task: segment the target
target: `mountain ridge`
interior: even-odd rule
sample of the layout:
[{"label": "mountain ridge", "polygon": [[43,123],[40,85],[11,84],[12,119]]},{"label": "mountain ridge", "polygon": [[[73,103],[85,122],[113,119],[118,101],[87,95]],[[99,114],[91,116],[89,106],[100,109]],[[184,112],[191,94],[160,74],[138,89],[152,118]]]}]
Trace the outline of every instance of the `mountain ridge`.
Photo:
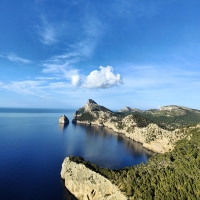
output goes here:
[{"label": "mountain ridge", "polygon": [[152,151],[159,153],[163,153],[173,149],[177,141],[185,137],[185,133],[186,129],[200,122],[200,111],[187,108],[179,106],[165,106],[158,110],[158,109],[149,110],[140,112],[136,111],[132,112],[114,112],[103,106],[99,105],[93,100],[89,99],[85,105],[81,108],[76,111],[73,121],[75,123],[103,126],[113,129],[113,131],[123,134],[127,137],[132,139],[143,144],[144,147]]}]

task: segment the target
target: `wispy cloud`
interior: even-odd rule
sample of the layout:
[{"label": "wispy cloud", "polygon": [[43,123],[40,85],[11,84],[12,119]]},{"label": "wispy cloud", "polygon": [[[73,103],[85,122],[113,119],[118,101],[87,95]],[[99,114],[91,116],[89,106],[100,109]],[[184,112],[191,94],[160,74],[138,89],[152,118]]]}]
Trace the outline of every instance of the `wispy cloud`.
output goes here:
[{"label": "wispy cloud", "polygon": [[61,79],[62,78],[70,80],[68,79],[70,79],[72,75],[76,75],[78,72],[78,70],[77,69],[73,69],[71,65],[72,62],[73,64],[73,61],[68,60],[61,62],[62,61],[57,62],[57,61],[52,63],[51,60],[49,61],[45,61],[47,62],[43,64],[43,68],[44,67],[42,71],[44,73],[53,74],[53,76]]},{"label": "wispy cloud", "polygon": [[113,4],[113,8],[115,15],[117,15],[119,17],[132,17],[132,19],[140,17],[149,16],[155,15],[156,14],[161,11],[161,10],[166,3],[165,3],[158,1],[137,1],[132,1],[126,0],[120,1],[122,0],[115,0]]},{"label": "wispy cloud", "polygon": [[38,76],[39,77],[35,77],[35,79],[40,80],[57,80],[59,78],[54,77],[50,77]]},{"label": "wispy cloud", "polygon": [[20,81],[13,81],[9,83],[1,82],[0,83],[0,88],[3,89],[9,90],[22,95],[31,95],[38,96],[42,97],[51,95],[48,92],[49,90],[51,94],[54,92],[59,92],[59,90],[66,90],[67,88],[69,89],[71,88],[71,84],[70,83],[59,81],[61,82],[50,82],[47,80],[24,80]]},{"label": "wispy cloud", "polygon": [[82,40],[78,41],[74,44],[68,46],[68,51],[60,55],[54,56],[46,61],[44,62],[42,66],[44,67],[42,71],[44,73],[54,74],[55,76],[65,78],[69,80],[72,76],[73,77],[72,84],[75,85],[80,84],[80,80],[77,79],[79,70],[75,68],[75,64],[76,64],[85,59],[86,59],[92,55],[97,43],[98,43],[100,36],[102,33],[102,25],[100,21],[96,18],[91,18],[89,19],[84,21],[83,24],[83,30],[84,36]]},{"label": "wispy cloud", "polygon": [[[199,86],[199,78],[200,74],[197,69],[197,71],[196,71],[191,72],[188,68],[188,70],[184,70],[180,67],[176,66],[149,66],[145,65],[147,66],[130,66],[130,67],[126,69],[126,74],[123,74],[124,80],[123,88],[123,92],[127,93],[131,93],[131,91],[138,92],[146,92],[154,90],[154,91],[159,90],[159,94],[167,92],[166,94],[168,94],[170,90],[171,91],[178,91],[176,90],[185,91],[190,90],[193,88],[197,89]],[[127,70],[129,70],[129,74],[128,72]]]},{"label": "wispy cloud", "polygon": [[4,89],[5,89],[16,92],[16,93],[26,95],[24,94],[28,95],[26,94],[32,95],[36,95],[37,92],[38,94],[38,89],[40,88],[43,83],[42,81],[24,80],[26,81],[13,81],[7,84],[5,83],[1,83],[0,87]]},{"label": "wispy cloud", "polygon": [[54,44],[59,41],[58,38],[58,29],[50,23],[47,20],[44,16],[41,16],[41,25],[36,26],[36,29],[39,36],[39,41],[46,45],[50,45]]},{"label": "wispy cloud", "polygon": [[14,54],[10,54],[4,55],[0,54],[0,58],[1,57],[5,58],[13,62],[19,63],[23,63],[28,64],[32,62],[32,61],[18,56]]}]

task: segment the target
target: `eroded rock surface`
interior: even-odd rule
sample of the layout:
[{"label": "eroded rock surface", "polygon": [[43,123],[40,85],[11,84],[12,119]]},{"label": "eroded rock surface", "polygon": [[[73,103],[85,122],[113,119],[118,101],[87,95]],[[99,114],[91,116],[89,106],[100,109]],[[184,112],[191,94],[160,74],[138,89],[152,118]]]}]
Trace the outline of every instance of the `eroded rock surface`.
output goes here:
[{"label": "eroded rock surface", "polygon": [[127,199],[120,191],[120,190],[107,179],[99,174],[89,169],[83,164],[77,164],[76,162],[70,161],[69,157],[65,158],[62,164],[61,175],[62,179],[65,179],[65,185],[68,190],[77,198],[80,200],[123,200]]},{"label": "eroded rock surface", "polygon": [[68,124],[69,123],[69,119],[64,115],[62,115],[59,119],[59,123],[64,124]]}]

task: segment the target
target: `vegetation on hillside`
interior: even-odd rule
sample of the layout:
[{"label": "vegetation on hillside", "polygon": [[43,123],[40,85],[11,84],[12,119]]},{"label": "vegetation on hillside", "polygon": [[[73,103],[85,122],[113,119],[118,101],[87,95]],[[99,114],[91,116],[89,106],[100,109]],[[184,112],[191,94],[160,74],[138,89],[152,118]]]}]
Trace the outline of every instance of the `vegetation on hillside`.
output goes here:
[{"label": "vegetation on hillside", "polygon": [[88,112],[85,112],[83,113],[79,116],[77,118],[78,120],[83,121],[87,121],[91,122],[95,120],[95,118],[92,114]]},{"label": "vegetation on hillside", "polygon": [[154,157],[150,158],[146,164],[141,164],[137,166],[129,167],[124,168],[120,170],[112,170],[104,168],[99,168],[98,166],[85,161],[80,157],[70,157],[70,160],[74,161],[78,163],[82,163],[92,170],[102,175],[110,180],[114,184],[131,199],[149,199],[147,200],[156,199],[200,199],[200,131],[197,127],[196,129],[192,129],[187,133],[188,135],[184,140],[178,141],[176,146],[173,151],[163,154],[159,154]]},{"label": "vegetation on hillside", "polygon": [[171,130],[175,130],[173,129],[187,127],[197,125],[195,124],[200,123],[200,114],[198,113],[186,110],[184,110],[184,114],[177,115],[172,112],[171,113],[170,117],[168,114],[167,116],[167,111],[152,110],[152,112],[124,112],[118,113],[120,112],[116,113],[122,118],[129,115],[138,115],[142,117],[144,117],[155,123],[164,129]]},{"label": "vegetation on hillside", "polygon": [[160,127],[167,130],[174,130],[178,128],[182,128],[197,125],[195,124],[200,123],[200,111],[198,110],[175,106],[174,109],[165,110],[161,110],[153,109],[145,111],[131,111],[117,112],[113,112],[105,107],[99,105],[95,103],[90,106],[91,111],[86,111],[84,107],[80,108],[77,112],[78,116],[77,115],[77,120],[82,121],[87,121],[91,122],[97,120],[99,115],[98,116],[99,111],[105,112],[106,113],[110,113],[111,119],[111,121],[119,123],[118,124],[118,129],[123,128],[123,124],[119,121],[122,121],[125,116],[131,115],[136,122],[139,128],[140,127],[145,127],[150,123],[154,123],[158,125]]}]

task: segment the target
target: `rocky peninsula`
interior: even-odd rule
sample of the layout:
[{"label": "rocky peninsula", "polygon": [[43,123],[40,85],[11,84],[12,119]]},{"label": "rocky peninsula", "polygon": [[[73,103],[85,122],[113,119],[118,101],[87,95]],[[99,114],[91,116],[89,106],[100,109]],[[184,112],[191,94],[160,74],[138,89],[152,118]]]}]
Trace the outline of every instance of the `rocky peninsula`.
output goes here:
[{"label": "rocky peninsula", "polygon": [[194,110],[188,108],[176,106],[168,106],[162,107],[158,110],[155,109],[153,110],[142,111],[138,109],[131,109],[126,107],[118,112],[114,112],[103,106],[99,105],[93,100],[89,99],[85,105],[77,111],[74,115],[73,123],[77,123],[88,124],[92,125],[105,126],[112,129],[116,132],[125,135],[125,136],[143,144],[146,149],[159,153],[167,152],[173,149],[177,141],[185,137],[185,129],[177,123],[166,123],[162,122],[158,123],[155,121],[162,118],[166,118],[166,120],[171,120],[172,117],[176,116],[182,116],[186,114],[186,112],[192,112],[199,116],[199,122],[200,120],[200,111]]},{"label": "rocky peninsula", "polygon": [[111,128],[115,131],[143,144],[144,147],[155,152],[160,153],[148,160],[147,164],[141,164],[138,166],[128,167],[118,170],[110,170],[105,168],[101,168],[94,164],[92,164],[79,157],[67,157],[63,162],[61,172],[61,176],[65,181],[65,185],[71,193],[81,200],[112,199],[116,200],[131,199],[167,199],[170,197],[173,199],[200,199],[199,191],[200,181],[199,167],[200,159],[200,125],[197,124],[200,122],[200,111],[180,106],[166,106],[162,107],[158,110],[154,109],[143,111],[136,109],[123,109],[118,112],[114,112],[98,104],[93,100],[89,99],[85,106],[76,111],[74,115],[73,123],[80,123],[92,125],[105,126]]}]

